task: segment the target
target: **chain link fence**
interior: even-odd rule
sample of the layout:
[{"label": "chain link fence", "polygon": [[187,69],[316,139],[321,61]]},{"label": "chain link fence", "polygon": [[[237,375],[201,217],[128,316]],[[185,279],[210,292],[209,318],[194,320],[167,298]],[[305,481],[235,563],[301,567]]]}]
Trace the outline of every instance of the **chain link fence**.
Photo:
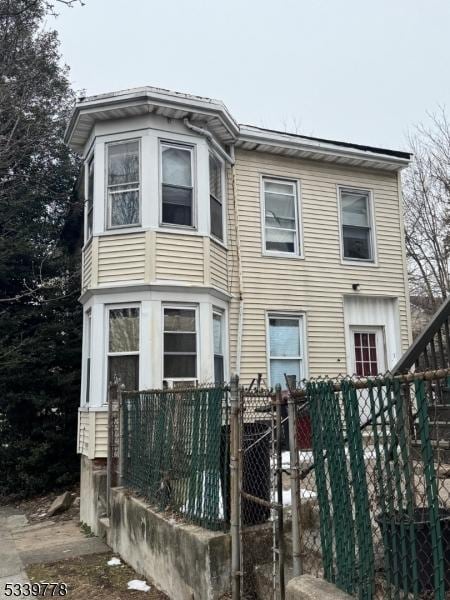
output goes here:
[{"label": "chain link fence", "polygon": [[122,393],[120,419],[122,432],[121,439],[121,481],[161,511],[166,511],[211,530],[227,529],[229,525],[230,486],[229,481],[229,389],[223,386],[217,387],[194,387],[163,390]]}]

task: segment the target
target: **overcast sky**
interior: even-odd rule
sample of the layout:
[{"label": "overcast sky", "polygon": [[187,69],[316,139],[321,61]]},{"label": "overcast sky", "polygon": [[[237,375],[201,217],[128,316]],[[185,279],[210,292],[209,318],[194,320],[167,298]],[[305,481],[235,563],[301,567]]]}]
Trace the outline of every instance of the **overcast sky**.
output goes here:
[{"label": "overcast sky", "polygon": [[221,99],[239,122],[323,137],[402,149],[407,148],[407,134],[418,122],[426,120],[426,112],[436,110],[439,104],[450,107],[450,0],[221,0],[85,0],[85,7],[59,8],[60,15],[56,20],[49,18],[46,25],[59,31],[63,58],[71,69],[71,79],[76,90],[85,89],[88,95],[138,86],[149,85]]}]

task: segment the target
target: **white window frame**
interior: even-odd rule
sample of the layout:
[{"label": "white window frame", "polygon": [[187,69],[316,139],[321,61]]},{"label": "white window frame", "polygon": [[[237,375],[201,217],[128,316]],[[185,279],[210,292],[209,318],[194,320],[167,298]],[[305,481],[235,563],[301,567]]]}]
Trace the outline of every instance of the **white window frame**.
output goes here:
[{"label": "white window frame", "polygon": [[[179,229],[190,231],[197,229],[197,209],[196,192],[197,188],[196,181],[196,146],[191,144],[163,138],[158,140],[159,154],[159,224],[160,228]],[[192,193],[192,225],[187,225],[163,222],[163,157],[163,147],[167,146],[189,151],[191,155],[191,171]]]},{"label": "white window frame", "polygon": [[226,353],[227,349],[226,338],[226,321],[225,316],[226,314],[224,310],[213,305],[212,310],[212,328],[213,348],[212,352],[213,362],[213,366],[214,382],[215,380],[215,357],[216,355],[214,347],[214,317],[219,315],[221,322],[221,355],[216,356],[222,356],[223,364],[223,378],[225,382],[228,379],[227,374],[227,366]]},{"label": "white window frame", "polygon": [[[262,254],[266,256],[282,257],[287,258],[298,258],[303,259],[303,225],[300,194],[301,190],[299,179],[288,177],[278,177],[263,174],[260,178],[261,217],[262,235]],[[293,252],[275,251],[266,249],[266,234],[265,211],[265,182],[274,183],[280,183],[284,184],[289,183],[293,185],[295,192],[295,199],[294,203],[295,209],[295,221],[296,225],[295,246]]]},{"label": "white window frame", "polygon": [[[121,303],[105,305],[105,327],[104,325],[105,333],[105,366],[104,370],[106,383],[105,387],[106,403],[108,402],[109,380],[109,356],[126,356],[137,355],[139,358],[139,365],[138,388],[140,385],[141,360],[142,340],[142,310],[141,303],[137,303]],[[111,310],[123,309],[127,309],[129,308],[137,308],[139,312],[139,347],[138,351],[124,352],[110,352],[109,349],[109,319]]]},{"label": "white window frame", "polygon": [[[306,313],[297,311],[292,313],[285,312],[270,311],[266,313],[266,345],[267,367],[267,374],[268,386],[272,387],[271,376],[271,360],[298,360],[300,364],[300,380],[296,382],[298,387],[302,380],[308,377],[308,370],[306,337]],[[271,356],[270,349],[270,318],[291,320],[296,319],[299,323],[299,337],[301,354],[298,356],[291,356],[287,357]],[[284,384],[281,389],[285,389]]]},{"label": "white window frame", "polygon": [[[377,259],[377,252],[375,218],[374,196],[372,190],[367,188],[361,188],[350,185],[337,185],[338,211],[338,219],[340,242],[340,247],[341,263],[353,265],[378,266]],[[368,200],[368,217],[370,233],[370,246],[372,257],[367,259],[348,258],[344,256],[344,239],[343,230],[342,207],[342,192],[346,191],[361,194],[367,194]]]},{"label": "white window frame", "polygon": [[[227,229],[227,224],[226,217],[227,213],[226,208],[226,192],[225,179],[226,173],[224,160],[219,155],[209,148],[208,161],[208,182],[209,194],[208,198],[209,206],[209,229],[211,237],[214,241],[225,246],[227,237],[226,233]],[[221,193],[222,197],[220,200],[211,194],[211,191],[209,185],[209,157],[211,156],[220,164],[221,174]],[[212,231],[211,208],[211,195],[218,202],[221,204],[222,214],[222,239],[217,237]]]},{"label": "white window frame", "polygon": [[[94,207],[95,185],[95,153],[94,148],[89,154],[85,161],[84,178],[83,184],[84,194],[84,244],[87,245],[91,240],[93,236],[94,226]],[[88,225],[89,213],[88,209],[89,193],[89,170],[91,163],[93,163],[94,171],[93,191],[92,198],[92,230],[90,235],[88,235]]]},{"label": "white window frame", "polygon": [[[199,305],[197,304],[176,303],[170,302],[168,303],[162,302],[161,307],[161,332],[162,374],[163,388],[166,383],[168,388],[172,388],[176,382],[183,382],[196,384],[199,380],[200,353],[199,316]],[[187,377],[167,378],[164,375],[164,359],[165,353],[164,334],[165,336],[164,319],[165,309],[174,309],[195,311],[195,328],[196,350],[196,377],[192,378]]]},{"label": "white window frame", "polygon": [[[140,228],[142,225],[142,143],[140,137],[134,137],[130,138],[120,139],[104,143],[105,165],[105,193],[106,215],[106,229],[111,231],[123,229],[136,228]],[[126,190],[118,190],[117,193],[125,191],[138,191],[138,205],[139,217],[137,223],[129,224],[111,225],[111,204],[109,198],[109,188],[129,185],[133,184],[115,184],[111,186],[108,184],[109,168],[109,149],[111,146],[124,144],[138,141],[139,169],[139,180],[137,183],[137,187],[129,188]]]},{"label": "white window frame", "polygon": [[[84,342],[84,353],[83,370],[84,374],[83,381],[84,379],[82,403],[83,406],[89,406],[91,398],[91,394],[92,368],[92,310],[88,309],[85,313]],[[89,369],[87,368],[89,363]]]}]

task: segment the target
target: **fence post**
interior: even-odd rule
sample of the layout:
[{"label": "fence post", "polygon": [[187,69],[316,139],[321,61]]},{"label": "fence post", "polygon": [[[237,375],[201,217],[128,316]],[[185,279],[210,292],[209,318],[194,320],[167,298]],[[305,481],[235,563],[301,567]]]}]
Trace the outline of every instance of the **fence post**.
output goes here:
[{"label": "fence post", "polygon": [[282,466],[282,456],[281,445],[282,439],[281,406],[282,400],[281,385],[277,383],[276,388],[276,443],[277,465],[277,492],[278,514],[277,522],[278,536],[278,553],[279,575],[280,599],[284,600],[285,596],[285,587],[284,566],[285,562],[284,541],[283,505],[283,490],[282,477],[283,473]]},{"label": "fence post", "polygon": [[118,485],[123,487],[124,467],[125,460],[124,451],[124,418],[123,403],[124,399],[121,388],[119,388],[118,393],[118,432],[119,436],[118,459]]},{"label": "fence post", "polygon": [[290,458],[290,472],[291,494],[292,528],[292,543],[293,565],[293,576],[296,577],[302,574],[301,560],[300,523],[300,504],[299,481],[299,460],[297,442],[296,412],[295,403],[291,394],[288,398],[288,414],[289,436]]},{"label": "fence post", "polygon": [[231,379],[231,408],[230,431],[230,503],[231,501],[230,512],[231,550],[232,592],[232,600],[239,600],[240,596],[240,579],[241,575],[240,562],[240,551],[239,512],[240,500],[239,477],[239,442],[240,438],[239,431],[239,411],[240,407],[239,396],[239,379],[238,375],[234,375]]}]

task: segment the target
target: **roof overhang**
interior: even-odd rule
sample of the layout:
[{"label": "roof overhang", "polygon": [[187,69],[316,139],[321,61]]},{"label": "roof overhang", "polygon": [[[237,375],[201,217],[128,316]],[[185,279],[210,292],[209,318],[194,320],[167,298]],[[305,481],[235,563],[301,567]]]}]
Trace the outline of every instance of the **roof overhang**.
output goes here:
[{"label": "roof overhang", "polygon": [[239,138],[235,146],[247,150],[273,153],[298,158],[303,158],[364,168],[371,168],[396,171],[408,165],[412,157],[410,153],[366,146],[344,142],[339,142],[291,134],[245,125],[241,125]]},{"label": "roof overhang", "polygon": [[298,158],[303,158],[356,167],[397,171],[408,165],[411,159],[410,153],[292,134],[246,125],[238,125],[222,101],[147,86],[83,98],[78,101],[75,107],[65,134],[65,141],[76,151],[82,154],[96,122],[148,114],[153,114],[175,119],[189,118],[192,123],[207,128],[221,145],[235,144],[237,148]]},{"label": "roof overhang", "polygon": [[149,87],[133,89],[93,96],[79,100],[75,107],[65,134],[65,140],[75,151],[82,152],[96,121],[103,121],[120,118],[149,114],[154,114],[175,119],[189,118],[191,122],[206,126],[221,144],[230,144],[235,142],[239,133],[239,127],[225,106],[221,101]]}]

